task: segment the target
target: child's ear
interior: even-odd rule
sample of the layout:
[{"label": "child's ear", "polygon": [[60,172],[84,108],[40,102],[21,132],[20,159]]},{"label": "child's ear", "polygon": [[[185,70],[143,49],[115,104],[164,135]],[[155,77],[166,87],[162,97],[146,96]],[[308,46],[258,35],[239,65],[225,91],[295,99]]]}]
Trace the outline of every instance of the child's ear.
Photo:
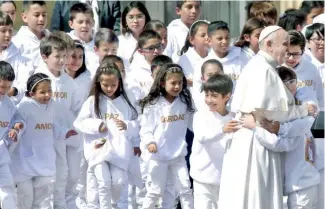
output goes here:
[{"label": "child's ear", "polygon": [[246,42],[250,42],[250,36],[248,34],[244,34],[244,39]]},{"label": "child's ear", "polygon": [[31,97],[35,96],[35,93],[33,92],[28,92],[28,95]]},{"label": "child's ear", "polygon": [[27,24],[27,14],[23,12],[21,15],[21,17],[24,23]]},{"label": "child's ear", "polygon": [[189,39],[189,41],[193,47],[194,45],[194,37],[190,36]]},{"label": "child's ear", "polygon": [[181,8],[177,7],[176,8],[176,14],[180,16],[181,14]]},{"label": "child's ear", "polygon": [[41,54],[41,56],[44,62],[46,62],[47,58],[48,58],[45,54]]},{"label": "child's ear", "polygon": [[212,41],[211,37],[208,37],[207,41],[208,39],[208,44],[211,49],[212,47]]},{"label": "child's ear", "polygon": [[229,94],[225,95],[224,99],[225,98],[228,102],[231,97],[231,93],[227,93]]},{"label": "child's ear", "polygon": [[69,20],[68,23],[70,28],[73,29],[74,29],[73,26],[73,21]]},{"label": "child's ear", "polygon": [[301,31],[302,29],[301,25],[299,23],[296,27],[297,32],[298,31]]},{"label": "child's ear", "polygon": [[144,55],[143,51],[141,49],[137,49],[138,53],[141,53],[139,54]]},{"label": "child's ear", "polygon": [[97,52],[99,51],[97,47],[95,45],[94,47],[94,51]]}]

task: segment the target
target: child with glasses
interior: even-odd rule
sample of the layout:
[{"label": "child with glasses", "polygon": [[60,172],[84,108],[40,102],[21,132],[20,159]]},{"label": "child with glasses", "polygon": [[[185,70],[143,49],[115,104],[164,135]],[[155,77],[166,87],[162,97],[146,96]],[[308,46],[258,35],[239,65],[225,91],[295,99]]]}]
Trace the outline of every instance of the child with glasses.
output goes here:
[{"label": "child with glasses", "polygon": [[304,54],[305,47],[306,43],[305,38],[302,33],[294,30],[288,32],[289,34],[290,44],[285,55],[285,62],[284,66],[288,67],[294,70],[297,76],[297,89],[304,88],[309,88],[311,93],[314,94],[317,99],[318,106],[322,109],[324,105],[324,91],[321,78],[316,66],[311,63],[308,55]]}]

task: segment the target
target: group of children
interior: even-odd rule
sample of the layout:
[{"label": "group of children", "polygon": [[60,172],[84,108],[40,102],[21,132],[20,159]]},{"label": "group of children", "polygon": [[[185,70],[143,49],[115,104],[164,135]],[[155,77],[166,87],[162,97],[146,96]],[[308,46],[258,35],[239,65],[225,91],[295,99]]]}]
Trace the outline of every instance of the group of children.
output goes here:
[{"label": "group of children", "polygon": [[[60,209],[91,208],[98,209],[135,208],[152,209],[156,207],[173,209],[178,198],[183,209],[218,209],[218,197],[225,144],[232,138],[232,133],[243,127],[254,129],[257,125],[254,119],[237,120],[230,108],[233,93],[243,68],[259,50],[259,35],[266,26],[277,24],[278,15],[275,7],[268,1],[253,2],[247,6],[249,20],[245,23],[240,37],[232,44],[230,31],[227,22],[199,20],[203,1],[178,1],[176,11],[180,18],[171,22],[168,27],[160,20],[152,20],[144,4],[140,2],[130,2],[123,10],[121,18],[121,35],[117,36],[111,29],[101,28],[93,35],[93,11],[87,3],[75,3],[70,10],[69,26],[73,29],[69,34],[59,31],[47,31],[47,7],[45,1],[29,1],[24,5],[22,19],[25,24],[15,33],[13,29],[14,14],[10,8],[16,8],[14,1],[2,1],[0,5],[0,143],[0,200],[2,209],[41,209],[49,208]],[[292,209],[301,207],[323,209],[324,183],[324,139],[313,139],[310,129],[317,112],[324,109],[324,16],[321,23],[312,23],[314,17],[323,13],[324,3],[315,1],[304,1],[300,9],[290,9],[280,16],[279,25],[289,32],[290,43],[284,58],[285,64],[277,68],[283,83],[301,103],[308,104],[309,117],[285,125],[286,131],[299,131],[302,137],[276,152],[283,152],[284,172],[284,195],[288,196],[288,207]],[[265,122],[261,126],[271,132],[269,123]],[[309,154],[308,149],[313,149],[313,154]]]}]

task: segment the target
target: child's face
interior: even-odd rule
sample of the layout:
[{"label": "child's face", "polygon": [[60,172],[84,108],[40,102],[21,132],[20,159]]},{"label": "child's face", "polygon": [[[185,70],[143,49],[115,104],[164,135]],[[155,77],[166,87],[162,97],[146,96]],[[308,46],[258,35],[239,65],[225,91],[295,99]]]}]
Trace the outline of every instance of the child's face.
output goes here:
[{"label": "child's face", "polygon": [[91,15],[92,14],[84,13],[76,13],[75,18],[71,21],[69,21],[69,24],[70,28],[74,30],[76,36],[81,39],[81,40],[87,42],[91,40],[89,40],[92,36],[92,29],[94,25],[94,21]]},{"label": "child's face", "polygon": [[313,23],[313,19],[317,16],[323,13],[324,12],[324,8],[322,7],[318,8],[313,8],[307,16],[306,19],[306,24],[311,24]]},{"label": "child's face", "polygon": [[216,30],[214,34],[209,38],[209,44],[212,49],[217,53],[227,53],[229,49],[230,39],[230,34],[228,30]]},{"label": "child's face", "polygon": [[179,95],[183,88],[183,75],[179,73],[171,73],[166,75],[166,81],[162,84],[165,89],[166,93],[171,96],[173,97],[177,97]]},{"label": "child's face", "polygon": [[289,80],[285,80],[283,81],[285,85],[289,90],[292,94],[294,96],[296,95],[297,87],[297,79],[291,79]]},{"label": "child's face", "polygon": [[163,50],[163,46],[162,45],[161,40],[154,38],[152,38],[147,41],[141,49],[139,49],[140,54],[142,54],[145,58],[149,64],[150,64],[155,57],[162,54]]},{"label": "child's face", "polygon": [[103,56],[110,55],[117,55],[118,45],[117,43],[109,43],[104,41],[100,41],[98,48],[97,49],[96,45],[94,49],[97,55],[98,55],[100,60],[101,60],[105,57]]},{"label": "child's face", "polygon": [[297,66],[300,63],[303,52],[301,49],[301,47],[297,45],[295,46],[290,44],[285,55],[285,64],[290,67],[293,68]]},{"label": "child's face", "polygon": [[212,75],[217,74],[223,74],[223,71],[219,68],[220,67],[214,64],[207,64],[205,67],[204,72],[201,79],[204,84]]},{"label": "child's face", "polygon": [[47,65],[47,67],[51,70],[58,72],[60,72],[63,68],[66,61],[66,50],[62,51],[59,51],[53,48],[52,51],[52,53],[47,57],[44,55],[42,55],[42,57],[44,61]]},{"label": "child's face", "polygon": [[194,37],[190,37],[190,42],[194,47],[195,48],[199,50],[207,49],[209,47],[208,42],[208,25],[205,24],[200,26],[199,27]]},{"label": "child's face", "polygon": [[259,42],[258,42],[260,34],[263,29],[264,28],[258,28],[254,30],[253,31],[251,35],[246,35],[246,34],[244,35],[245,41],[249,42],[249,47],[255,52],[253,53],[257,53],[259,50]]},{"label": "child's face", "polygon": [[324,57],[324,36],[318,36],[316,32],[314,32],[312,36],[308,42],[307,45],[308,47],[311,51],[315,58],[316,57]]},{"label": "child's face", "polygon": [[115,93],[117,90],[119,86],[119,80],[117,76],[112,74],[111,75],[107,75],[104,74],[100,75],[100,84],[101,88],[105,95],[112,99],[116,98],[115,97]]},{"label": "child's face", "polygon": [[205,93],[205,101],[208,106],[210,110],[210,111],[215,112],[220,112],[218,113],[224,112],[224,110],[226,106],[227,101],[230,99],[231,93],[227,93],[229,94],[223,96],[222,94],[216,92],[208,91],[206,92]]},{"label": "child's face", "polygon": [[9,90],[10,90],[12,83],[11,81],[5,80],[0,79],[0,96],[2,96],[6,95]]},{"label": "child's face", "polygon": [[134,8],[129,11],[129,12],[126,16],[126,22],[129,29],[134,33],[138,34],[142,31],[146,21],[145,16],[139,9],[135,8]]},{"label": "child's face", "polygon": [[0,43],[1,47],[5,48],[9,46],[10,42],[12,37],[13,29],[12,25],[8,25],[4,26],[0,26]]},{"label": "child's face", "polygon": [[52,92],[51,83],[49,81],[45,80],[37,84],[35,92],[31,92],[30,94],[31,98],[35,99],[38,103],[43,104],[48,104],[52,96]]},{"label": "child's face", "polygon": [[77,72],[81,67],[83,63],[83,55],[84,57],[83,50],[80,48],[75,48],[75,49],[70,56],[69,54],[68,56],[66,65],[66,69],[70,71]]},{"label": "child's face", "polygon": [[180,15],[182,22],[189,27],[200,17],[201,13],[201,3],[198,1],[185,1],[181,8],[176,8],[176,11],[177,15]]},{"label": "child's face", "polygon": [[166,28],[162,28],[156,31],[160,36],[162,41],[161,42],[164,50],[166,47],[168,42],[167,37],[167,32]]},{"label": "child's face", "polygon": [[16,16],[16,9],[14,5],[12,4],[14,3],[6,2],[8,3],[4,3],[0,6],[2,7],[0,8],[2,12],[9,16],[10,16],[11,20],[14,22],[15,22]]},{"label": "child's face", "polygon": [[44,6],[41,6],[37,4],[32,4],[34,5],[31,5],[26,13],[22,13],[22,19],[34,33],[43,33],[44,29],[45,30],[47,23],[47,8],[44,4]]}]

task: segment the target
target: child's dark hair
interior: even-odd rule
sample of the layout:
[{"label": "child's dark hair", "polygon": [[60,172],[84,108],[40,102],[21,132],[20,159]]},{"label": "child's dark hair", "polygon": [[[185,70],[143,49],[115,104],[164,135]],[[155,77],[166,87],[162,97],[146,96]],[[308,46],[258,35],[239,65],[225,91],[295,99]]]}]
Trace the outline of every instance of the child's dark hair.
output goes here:
[{"label": "child's dark hair", "polygon": [[133,9],[135,8],[139,10],[145,17],[145,24],[147,24],[151,19],[150,15],[147,9],[143,3],[138,1],[133,1],[129,3],[128,3],[126,7],[124,9],[122,13],[121,19],[122,27],[122,34],[126,34],[127,32],[131,32],[127,25],[126,18],[127,14]]},{"label": "child's dark hair", "polygon": [[14,1],[3,0],[5,1],[0,1],[0,7],[4,4],[9,3],[13,4],[14,8],[17,9],[16,4]]},{"label": "child's dark hair", "polygon": [[215,34],[216,31],[219,30],[225,30],[230,31],[230,30],[227,23],[223,21],[213,21],[215,22],[211,22],[208,27],[208,36],[210,37]]},{"label": "child's dark hair", "polygon": [[58,51],[63,51],[67,49],[67,46],[65,41],[59,37],[55,35],[50,35],[43,38],[40,43],[40,52],[42,56],[43,54],[48,57],[48,56],[52,54],[54,48],[55,49]]},{"label": "child's dark hair", "polygon": [[[250,4],[248,4],[247,9],[247,18],[249,19],[253,17],[257,17],[259,19],[265,20],[266,17],[269,17],[276,21],[278,16],[277,10],[275,6],[270,2],[272,1],[254,1]],[[266,23],[269,25],[270,25],[270,23]]]},{"label": "child's dark hair", "polygon": [[208,27],[209,23],[207,21],[203,20],[199,20],[195,22],[194,22],[191,27],[190,26],[189,33],[187,35],[185,43],[182,49],[181,50],[180,55],[181,55],[187,52],[189,47],[193,47],[193,46],[190,42],[190,37],[194,37],[198,30],[200,26],[205,25],[207,25]]},{"label": "child's dark hair", "polygon": [[312,10],[312,9],[317,8],[323,8],[324,6],[324,1],[310,1],[305,0],[301,3],[300,10],[302,10],[304,12],[308,15]]},{"label": "child's dark hair", "polygon": [[324,24],[320,23],[315,23],[306,28],[305,36],[307,40],[310,40],[314,33],[315,33],[319,36],[317,37],[321,37],[323,36],[324,38]]},{"label": "child's dark hair", "polygon": [[37,88],[38,84],[45,80],[51,83],[51,79],[45,74],[41,73],[37,73],[32,75],[31,75],[28,80],[27,83],[27,90],[25,94],[26,97],[30,97],[30,92],[36,93],[35,92]]},{"label": "child's dark hair", "polygon": [[206,66],[209,65],[209,64],[218,66],[223,73],[223,66],[221,62],[215,59],[208,59],[210,60],[206,60],[201,67],[201,76],[202,74],[202,77],[205,72]]},{"label": "child's dark hair", "polygon": [[100,95],[104,93],[101,88],[100,81],[101,83],[101,75],[114,75],[118,78],[119,82],[118,87],[115,93],[116,98],[117,97],[122,96],[126,101],[130,107],[132,111],[132,119],[136,119],[138,116],[137,110],[135,108],[131,103],[125,91],[123,84],[122,77],[120,71],[117,66],[113,63],[112,63],[105,62],[100,64],[99,68],[97,69],[96,74],[93,80],[92,87],[90,92],[90,96],[94,96],[94,109],[95,113],[98,118],[102,118],[101,115],[99,104]]},{"label": "child's dark hair", "polygon": [[77,70],[75,77],[76,78],[83,73],[86,72],[87,68],[86,67],[85,54],[85,50],[82,44],[79,40],[74,40],[76,50],[77,48],[82,49],[83,53],[83,61],[82,66],[78,69],[80,70]]},{"label": "child's dark hair", "polygon": [[29,10],[30,6],[35,4],[41,6],[46,6],[46,2],[44,1],[32,1],[26,0],[28,1],[24,1],[23,4],[23,13],[25,13]]},{"label": "child's dark hair", "polygon": [[156,31],[162,29],[162,28],[167,29],[166,25],[162,22],[159,20],[152,20],[150,21],[144,26],[143,31],[147,30],[151,30]]},{"label": "child's dark hair", "polygon": [[295,30],[291,30],[289,31],[288,31],[290,43],[290,46],[299,46],[301,48],[302,52],[304,52],[306,44],[306,41],[304,35],[300,32]]},{"label": "child's dark hair", "polygon": [[94,39],[95,45],[98,48],[100,44],[100,42],[114,43],[118,44],[119,42],[118,38],[115,33],[111,29],[105,28],[100,28],[95,35]]},{"label": "child's dark hair", "polygon": [[302,28],[306,21],[306,14],[304,11],[296,9],[287,9],[284,14],[280,15],[279,21],[278,22],[278,26],[282,27],[283,29],[287,31],[292,30],[296,30],[298,25],[300,25]]},{"label": "child's dark hair", "polygon": [[72,21],[73,21],[78,13],[89,14],[93,17],[94,16],[93,11],[89,4],[85,3],[77,2],[79,3],[75,3],[72,7],[71,5],[69,16],[69,20]]},{"label": "child's dark hair", "polygon": [[101,63],[106,63],[104,62],[110,63],[114,63],[118,62],[123,63],[124,66],[124,63],[121,57],[114,55],[105,55]]},{"label": "child's dark hair", "polygon": [[[182,0],[184,1],[176,1],[176,7],[180,9],[181,9],[183,5],[186,1],[187,0]],[[199,5],[202,5],[202,2],[201,1],[197,1],[201,4]]]},{"label": "child's dark hair", "polygon": [[141,32],[138,38],[137,46],[132,55],[129,61],[131,63],[133,59],[134,54],[138,49],[142,49],[149,39],[157,39],[161,40],[161,39],[160,35],[156,32],[152,30],[146,30]]},{"label": "child's dark hair", "polygon": [[286,81],[294,79],[297,79],[296,73],[292,70],[291,69],[284,66],[281,66],[276,68],[280,77],[282,81]]},{"label": "child's dark hair", "polygon": [[232,80],[228,75],[222,74],[213,74],[202,86],[202,90],[205,92],[215,92],[221,94],[223,97],[230,93],[232,93],[233,88],[233,84]]},{"label": "child's dark hair", "polygon": [[234,45],[238,47],[240,47],[249,46],[249,42],[246,41],[244,35],[252,35],[253,31],[256,29],[262,28],[266,27],[267,24],[262,20],[259,19],[255,17],[248,19],[245,24],[242,31],[239,39]]},{"label": "child's dark hair", "polygon": [[0,61],[0,80],[9,81],[11,82],[15,80],[15,75],[14,70],[10,64],[8,62],[4,61]]},{"label": "child's dark hair", "polygon": [[153,72],[155,68],[159,66],[160,67],[165,64],[172,64],[173,62],[171,58],[165,55],[160,55],[156,56],[152,61],[151,66],[151,72]]},{"label": "child's dark hair", "polygon": [[9,15],[5,14],[4,12],[0,11],[0,26],[6,26],[11,25],[12,27],[13,23],[13,22]]},{"label": "child's dark hair", "polygon": [[143,99],[139,101],[139,103],[142,110],[142,113],[146,105],[152,105],[156,104],[157,101],[161,95],[161,93],[164,97],[167,93],[165,89],[162,85],[162,83],[166,82],[167,78],[170,74],[178,74],[182,75],[183,79],[183,83],[182,90],[179,96],[182,102],[187,105],[187,109],[190,113],[195,111],[193,107],[191,94],[187,88],[187,82],[182,69],[179,65],[175,64],[166,64],[161,67],[161,68],[158,73],[150,90],[149,94]]}]

